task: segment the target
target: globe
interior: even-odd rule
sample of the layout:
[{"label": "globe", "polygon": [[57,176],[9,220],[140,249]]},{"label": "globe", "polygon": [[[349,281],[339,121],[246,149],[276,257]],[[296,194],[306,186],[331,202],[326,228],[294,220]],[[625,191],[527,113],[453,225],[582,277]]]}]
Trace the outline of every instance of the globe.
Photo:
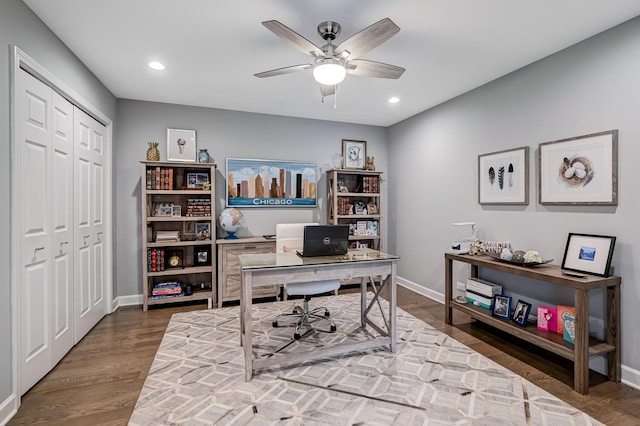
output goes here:
[{"label": "globe", "polygon": [[224,239],[235,239],[239,238],[235,235],[239,229],[245,227],[245,221],[242,212],[235,208],[227,208],[221,212],[218,218],[218,223],[221,228],[228,234]]}]

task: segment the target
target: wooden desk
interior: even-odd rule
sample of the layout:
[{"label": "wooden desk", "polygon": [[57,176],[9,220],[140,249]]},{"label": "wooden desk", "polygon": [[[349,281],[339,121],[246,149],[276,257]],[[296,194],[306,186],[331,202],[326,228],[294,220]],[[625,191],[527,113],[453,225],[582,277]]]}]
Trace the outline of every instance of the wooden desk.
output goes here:
[{"label": "wooden desk", "polygon": [[[368,324],[384,337],[356,343],[345,343],[308,352],[292,354],[287,357],[286,364],[293,364],[349,352],[362,350],[389,344],[390,352],[396,351],[396,265],[398,257],[369,249],[350,250],[345,256],[335,256],[303,258],[293,253],[249,254],[239,256],[242,269],[242,279],[240,309],[240,335],[245,357],[246,381],[250,380],[254,372],[269,365],[282,364],[282,360],[273,360],[268,358],[254,359],[252,348],[252,295],[254,288],[290,282],[307,282],[321,280],[361,278],[361,325],[364,329]],[[383,315],[385,330],[367,316],[374,304],[380,304],[378,299],[384,289],[389,298],[387,318]],[[374,296],[367,306],[367,283],[371,284]],[[377,275],[382,278],[378,286],[372,278]]]},{"label": "wooden desk", "polygon": [[[583,278],[570,277],[564,274],[559,266],[549,264],[530,267],[518,266],[495,260],[488,256],[474,256],[445,253],[445,319],[447,324],[452,324],[453,309],[463,312],[471,317],[559,355],[574,362],[574,390],[586,395],[589,390],[589,357],[606,354],[608,361],[608,377],[610,381],[621,382],[620,292],[621,278],[616,276],[602,277],[588,275]],[[452,266],[454,261],[464,262],[471,265],[471,277],[478,277],[478,267],[483,267],[554,284],[559,286],[573,288],[576,313],[575,344],[568,343],[558,333],[541,331],[534,327],[520,327],[509,320],[505,320],[492,316],[489,310],[469,304],[459,304],[453,300],[453,287]],[[589,290],[606,287],[607,296],[605,317],[607,326],[605,342],[589,336]]]}]

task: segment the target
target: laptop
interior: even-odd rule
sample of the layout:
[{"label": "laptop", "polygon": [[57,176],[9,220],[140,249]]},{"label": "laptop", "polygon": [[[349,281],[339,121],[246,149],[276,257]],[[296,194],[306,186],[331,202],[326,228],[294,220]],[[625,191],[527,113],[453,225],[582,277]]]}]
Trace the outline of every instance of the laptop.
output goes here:
[{"label": "laptop", "polygon": [[347,253],[348,247],[349,225],[318,225],[314,226],[305,226],[304,231],[303,246],[302,252],[297,251],[298,255],[304,257],[343,255]]}]

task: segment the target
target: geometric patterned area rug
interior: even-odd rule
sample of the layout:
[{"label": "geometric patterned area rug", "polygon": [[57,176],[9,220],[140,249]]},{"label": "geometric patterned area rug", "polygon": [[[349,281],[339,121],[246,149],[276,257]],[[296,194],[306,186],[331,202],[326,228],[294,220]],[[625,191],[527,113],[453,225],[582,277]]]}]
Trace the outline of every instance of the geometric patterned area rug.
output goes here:
[{"label": "geometric patterned area rug", "polygon": [[[391,353],[385,348],[354,353],[288,367],[260,370],[249,382],[245,382],[243,351],[239,343],[239,306],[174,314],[170,321],[130,420],[130,425],[292,425],[600,425],[598,421],[402,310],[397,308],[397,353]],[[291,339],[293,329],[286,327],[272,328],[271,321],[277,313],[291,311],[297,300],[253,304],[254,353],[258,356],[285,356],[288,351],[309,350],[332,342],[371,337],[359,327],[360,294],[312,298],[312,306],[328,306],[339,330],[334,333],[312,331],[297,342]]]}]

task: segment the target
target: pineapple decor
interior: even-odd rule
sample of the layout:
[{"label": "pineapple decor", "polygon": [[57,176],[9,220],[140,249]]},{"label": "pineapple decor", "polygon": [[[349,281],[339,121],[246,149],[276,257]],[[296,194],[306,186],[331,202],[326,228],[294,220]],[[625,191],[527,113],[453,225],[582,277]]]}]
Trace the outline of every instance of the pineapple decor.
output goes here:
[{"label": "pineapple decor", "polygon": [[148,142],[149,147],[146,154],[146,157],[148,161],[159,161],[160,159],[160,153],[158,149],[158,142]]}]

